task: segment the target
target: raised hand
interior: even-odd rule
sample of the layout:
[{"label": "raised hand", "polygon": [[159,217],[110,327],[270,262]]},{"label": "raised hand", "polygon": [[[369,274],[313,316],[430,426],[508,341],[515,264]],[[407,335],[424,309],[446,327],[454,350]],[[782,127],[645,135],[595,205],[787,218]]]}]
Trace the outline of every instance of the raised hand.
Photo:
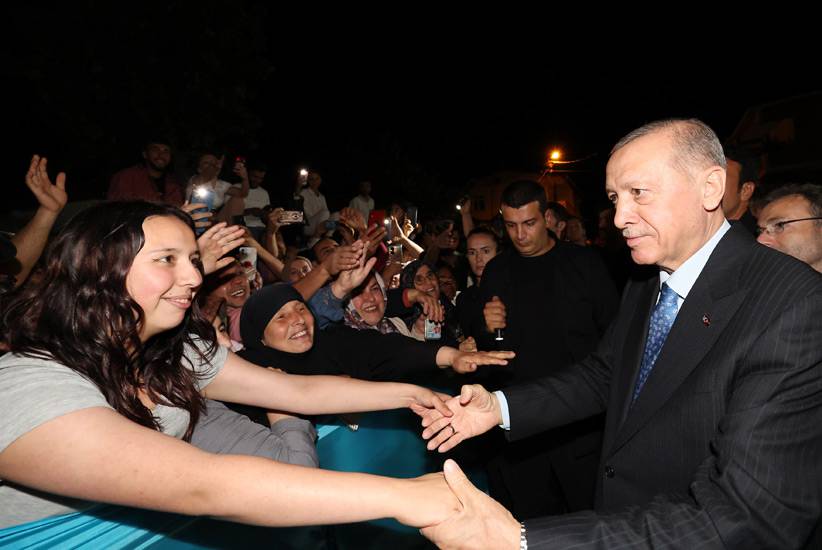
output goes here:
[{"label": "raised hand", "polygon": [[366,221],[362,214],[354,208],[346,207],[340,211],[340,221],[354,230],[359,235],[364,235],[366,231]]},{"label": "raised hand", "polygon": [[206,275],[226,266],[235,260],[231,257],[223,257],[228,252],[242,245],[244,241],[244,228],[240,226],[228,226],[224,221],[216,224],[203,233],[197,240],[203,270]]},{"label": "raised hand", "polygon": [[461,394],[447,401],[447,405],[452,415],[441,414],[439,410],[432,410],[422,411],[418,409],[412,408],[422,419],[422,425],[425,429],[422,434],[423,439],[430,440],[427,445],[428,450],[436,449],[441,453],[447,452],[464,440],[486,432],[502,423],[501,409],[496,397],[480,385],[464,385],[461,390]]},{"label": "raised hand", "polygon": [[361,284],[368,276],[371,270],[377,261],[376,257],[371,259],[352,269],[341,271],[336,282],[339,286],[335,295],[346,295]]},{"label": "raised hand", "polygon": [[324,259],[323,265],[330,275],[334,276],[342,271],[357,268],[360,264],[361,258],[366,244],[361,241],[356,241],[351,245],[341,246],[334,249],[335,250]]},{"label": "raised hand", "polygon": [[54,185],[50,180],[47,171],[47,159],[33,154],[25,179],[27,185],[38,201],[41,208],[54,214],[58,214],[65,206],[68,199],[65,187],[65,173],[61,172],[57,175]]},{"label": "raised hand", "polygon": [[424,316],[433,321],[438,322],[444,321],[444,308],[437,298],[431,296],[421,291],[411,288],[413,289],[407,289],[405,296],[408,302],[413,303],[417,303],[422,306]]},{"label": "raised hand", "polygon": [[[207,210],[208,205],[203,203],[193,203],[185,202],[180,208],[190,216],[194,222],[196,228],[205,228],[211,226],[212,223],[210,219],[213,215],[213,211]],[[193,212],[196,210],[203,210],[199,212]]]}]

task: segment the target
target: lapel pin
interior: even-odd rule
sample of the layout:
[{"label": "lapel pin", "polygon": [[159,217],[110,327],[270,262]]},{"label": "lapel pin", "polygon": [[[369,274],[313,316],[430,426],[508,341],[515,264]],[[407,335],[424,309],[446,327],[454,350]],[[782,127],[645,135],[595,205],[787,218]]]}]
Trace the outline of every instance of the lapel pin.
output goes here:
[{"label": "lapel pin", "polygon": [[707,327],[710,326],[711,321],[709,316],[708,314],[704,314],[702,317],[702,321],[703,325]]}]

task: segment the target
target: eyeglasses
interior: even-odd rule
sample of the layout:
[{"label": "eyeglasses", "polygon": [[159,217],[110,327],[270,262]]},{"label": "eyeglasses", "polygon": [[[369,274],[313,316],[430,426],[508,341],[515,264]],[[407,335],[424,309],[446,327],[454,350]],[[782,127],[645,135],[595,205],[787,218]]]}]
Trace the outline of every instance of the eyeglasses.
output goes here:
[{"label": "eyeglasses", "polygon": [[757,235],[764,233],[771,235],[779,234],[783,232],[786,225],[797,222],[813,220],[822,220],[822,217],[808,217],[789,220],[785,220],[768,224],[765,227],[757,226]]}]

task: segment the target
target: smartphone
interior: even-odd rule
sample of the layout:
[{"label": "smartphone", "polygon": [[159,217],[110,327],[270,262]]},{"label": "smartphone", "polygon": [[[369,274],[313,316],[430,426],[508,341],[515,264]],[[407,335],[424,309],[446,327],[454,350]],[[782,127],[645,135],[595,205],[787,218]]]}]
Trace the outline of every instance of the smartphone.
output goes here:
[{"label": "smartphone", "polygon": [[304,213],[301,211],[291,210],[293,211],[283,211],[280,216],[279,219],[280,224],[302,223],[304,220]]},{"label": "smartphone", "polygon": [[254,247],[239,247],[238,260],[249,281],[254,281],[256,274],[257,251]]},{"label": "smartphone", "polygon": [[387,217],[385,210],[372,210],[369,214],[367,225],[369,229],[372,225],[383,226]]},{"label": "smartphone", "polygon": [[410,221],[412,226],[416,227],[418,220],[418,210],[416,206],[408,206],[406,213],[406,218]]},{"label": "smartphone", "polygon": [[[191,211],[191,214],[201,213],[210,211],[213,209],[214,197],[214,191],[211,187],[205,186],[197,186],[192,191],[189,202],[193,204],[198,203],[205,204],[205,208],[199,208]],[[205,227],[198,227],[194,229],[197,236],[199,236],[209,228]]]},{"label": "smartphone", "polygon": [[326,230],[328,231],[332,231],[336,229],[338,225],[338,221],[329,219],[324,221],[324,225]]},{"label": "smartphone", "polygon": [[308,176],[309,173],[308,170],[303,168],[298,171],[298,180],[301,185],[304,186],[307,184]]}]

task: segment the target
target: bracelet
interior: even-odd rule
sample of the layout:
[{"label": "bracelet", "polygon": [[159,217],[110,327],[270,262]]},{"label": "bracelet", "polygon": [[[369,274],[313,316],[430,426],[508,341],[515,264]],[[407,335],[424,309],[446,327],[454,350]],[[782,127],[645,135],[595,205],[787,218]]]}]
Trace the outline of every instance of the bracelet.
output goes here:
[{"label": "bracelet", "polygon": [[520,524],[520,544],[519,546],[520,550],[527,550],[528,547],[526,535],[526,529],[523,521]]}]

